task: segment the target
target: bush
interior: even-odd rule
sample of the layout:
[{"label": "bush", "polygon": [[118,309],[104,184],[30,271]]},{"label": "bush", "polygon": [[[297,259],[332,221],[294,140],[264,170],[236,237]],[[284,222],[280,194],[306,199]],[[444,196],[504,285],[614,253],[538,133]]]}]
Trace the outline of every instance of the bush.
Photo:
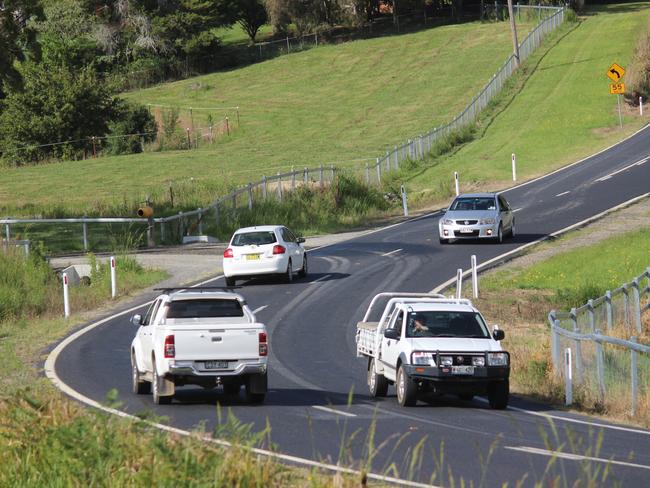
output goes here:
[{"label": "bush", "polygon": [[650,24],[648,24],[648,28],[641,36],[638,41],[632,61],[627,73],[627,87],[625,97],[631,104],[638,104],[639,97],[642,96],[646,101],[650,96]]},{"label": "bush", "polygon": [[154,118],[144,106],[138,106],[119,99],[115,119],[109,126],[110,135],[106,140],[105,149],[110,154],[125,154],[138,153],[142,152],[144,143],[152,142],[156,138],[157,130],[157,124]]}]

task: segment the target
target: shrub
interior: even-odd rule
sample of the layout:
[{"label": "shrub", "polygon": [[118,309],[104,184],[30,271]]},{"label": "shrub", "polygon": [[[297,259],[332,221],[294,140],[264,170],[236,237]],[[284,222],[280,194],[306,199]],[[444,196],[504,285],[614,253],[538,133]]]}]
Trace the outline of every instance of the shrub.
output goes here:
[{"label": "shrub", "polygon": [[152,142],[156,138],[157,126],[155,119],[144,106],[138,106],[134,104],[119,100],[117,107],[115,120],[109,125],[110,135],[106,140],[106,151],[110,154],[125,154],[142,152],[144,143]]},{"label": "shrub", "polygon": [[625,96],[630,103],[637,104],[640,96],[647,100],[650,96],[650,23],[645,31],[639,38],[632,61],[627,73],[627,88]]}]

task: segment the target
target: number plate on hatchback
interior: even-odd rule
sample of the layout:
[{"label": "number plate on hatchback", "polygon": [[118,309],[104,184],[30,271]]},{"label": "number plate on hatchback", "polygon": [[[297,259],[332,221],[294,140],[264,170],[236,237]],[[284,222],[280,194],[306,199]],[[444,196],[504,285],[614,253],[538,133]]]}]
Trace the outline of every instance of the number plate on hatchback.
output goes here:
[{"label": "number plate on hatchback", "polygon": [[452,366],[452,374],[463,375],[473,375],[474,373],[474,367],[472,366]]},{"label": "number plate on hatchback", "polygon": [[229,361],[205,361],[204,364],[204,369],[208,370],[219,369],[228,369],[229,365]]},{"label": "number plate on hatchback", "polygon": [[260,254],[247,254],[246,256],[246,260],[259,260],[260,258]]}]

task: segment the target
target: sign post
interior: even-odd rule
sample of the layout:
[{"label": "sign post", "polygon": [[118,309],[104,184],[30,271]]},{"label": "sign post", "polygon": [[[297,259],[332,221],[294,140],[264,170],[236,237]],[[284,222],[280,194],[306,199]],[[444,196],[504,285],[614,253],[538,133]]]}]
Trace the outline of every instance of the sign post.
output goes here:
[{"label": "sign post", "polygon": [[620,96],[625,93],[625,84],[620,81],[624,76],[625,72],[625,68],[621,66],[616,63],[613,63],[608,70],[606,74],[612,82],[609,87],[610,94],[615,94],[617,97],[617,101],[619,120],[619,124],[621,128],[623,127],[622,122],[622,114]]}]

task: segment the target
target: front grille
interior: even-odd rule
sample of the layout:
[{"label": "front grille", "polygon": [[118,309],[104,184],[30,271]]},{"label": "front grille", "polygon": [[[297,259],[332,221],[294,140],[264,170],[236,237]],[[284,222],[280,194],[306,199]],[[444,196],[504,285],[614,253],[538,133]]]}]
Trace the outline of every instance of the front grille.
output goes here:
[{"label": "front grille", "polygon": [[456,224],[459,225],[476,225],[478,222],[478,220],[456,220]]},{"label": "front grille", "polygon": [[461,233],[460,231],[454,231],[454,237],[478,237],[480,232],[479,230],[474,230],[471,232],[465,232]]},{"label": "front grille", "polygon": [[[472,357],[483,357],[483,354],[459,353],[442,353],[441,351],[440,356],[451,356],[453,359],[453,366],[472,366]],[[436,359],[436,365],[437,363],[437,357]]]}]

